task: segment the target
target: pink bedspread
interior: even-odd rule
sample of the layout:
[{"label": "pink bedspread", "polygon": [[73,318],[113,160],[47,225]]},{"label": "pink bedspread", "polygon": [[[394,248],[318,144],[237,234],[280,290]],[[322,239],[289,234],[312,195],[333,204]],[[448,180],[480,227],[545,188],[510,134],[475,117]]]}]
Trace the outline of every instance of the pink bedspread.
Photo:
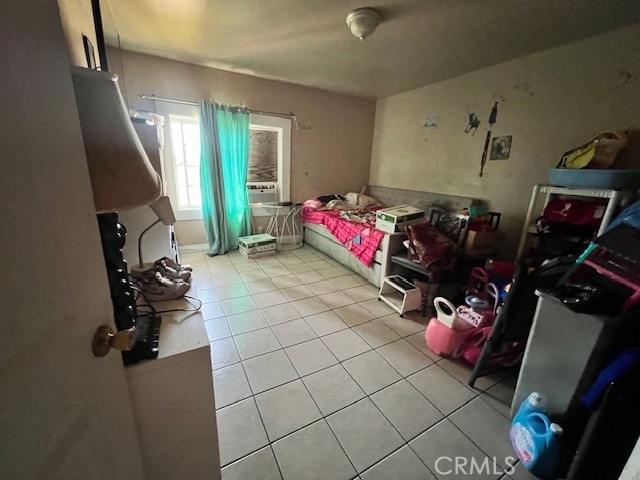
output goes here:
[{"label": "pink bedspread", "polygon": [[306,222],[320,224],[324,225],[343,245],[367,267],[371,266],[377,249],[384,236],[384,232],[376,229],[370,224],[366,223],[356,223],[340,218],[340,211],[332,210],[320,211],[304,208],[302,215],[302,220]]}]

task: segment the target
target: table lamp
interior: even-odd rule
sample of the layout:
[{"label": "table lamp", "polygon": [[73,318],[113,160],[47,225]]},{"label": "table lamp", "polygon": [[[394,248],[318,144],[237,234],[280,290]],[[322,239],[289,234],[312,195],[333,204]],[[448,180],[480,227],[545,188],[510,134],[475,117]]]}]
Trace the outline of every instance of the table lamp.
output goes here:
[{"label": "table lamp", "polygon": [[153,265],[149,263],[144,263],[142,251],[142,240],[144,235],[157,224],[161,222],[165,225],[170,226],[174,224],[176,220],[175,215],[170,200],[169,196],[161,196],[156,200],[148,205],[153,211],[157,215],[158,219],[145,229],[141,233],[138,239],[138,265],[131,266],[131,274],[134,276],[141,276],[143,272],[149,270]]}]

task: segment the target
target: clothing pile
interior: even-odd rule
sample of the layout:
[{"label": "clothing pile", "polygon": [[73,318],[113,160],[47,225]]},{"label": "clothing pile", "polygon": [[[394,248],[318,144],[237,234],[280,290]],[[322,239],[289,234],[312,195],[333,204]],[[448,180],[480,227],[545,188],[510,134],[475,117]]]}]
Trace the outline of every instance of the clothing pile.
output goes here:
[{"label": "clothing pile", "polygon": [[152,301],[160,301],[177,299],[185,295],[191,286],[192,268],[190,265],[182,265],[166,257],[158,260],[154,263],[146,270],[137,272],[134,274],[137,287],[142,291],[147,300]]}]

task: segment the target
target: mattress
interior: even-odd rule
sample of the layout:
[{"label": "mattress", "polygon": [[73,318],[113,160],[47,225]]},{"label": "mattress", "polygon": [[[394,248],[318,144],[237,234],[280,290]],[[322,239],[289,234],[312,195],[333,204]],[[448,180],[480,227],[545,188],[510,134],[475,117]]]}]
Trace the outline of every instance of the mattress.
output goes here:
[{"label": "mattress", "polygon": [[[303,227],[332,242],[344,249],[345,247],[340,243],[336,237],[331,234],[324,225],[315,223],[307,222],[303,222]],[[374,263],[381,264],[383,261],[383,257],[384,255],[382,250],[384,242],[381,241],[375,253],[374,258]],[[353,258],[357,260],[354,256]]]}]

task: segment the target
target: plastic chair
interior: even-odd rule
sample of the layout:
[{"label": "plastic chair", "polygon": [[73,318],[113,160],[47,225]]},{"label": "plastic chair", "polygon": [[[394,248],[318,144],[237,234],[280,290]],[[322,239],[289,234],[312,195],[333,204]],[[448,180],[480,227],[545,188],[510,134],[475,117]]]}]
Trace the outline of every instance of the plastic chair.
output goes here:
[{"label": "plastic chair", "polygon": [[531,329],[538,298],[534,293],[538,289],[555,286],[565,273],[575,262],[575,257],[568,256],[555,258],[529,272],[528,264],[522,260],[518,262],[514,278],[504,303],[500,308],[490,334],[483,346],[482,351],[473,369],[468,383],[472,388],[478,378],[513,366],[499,364],[515,354],[510,347],[516,342],[521,342],[523,351]]}]

